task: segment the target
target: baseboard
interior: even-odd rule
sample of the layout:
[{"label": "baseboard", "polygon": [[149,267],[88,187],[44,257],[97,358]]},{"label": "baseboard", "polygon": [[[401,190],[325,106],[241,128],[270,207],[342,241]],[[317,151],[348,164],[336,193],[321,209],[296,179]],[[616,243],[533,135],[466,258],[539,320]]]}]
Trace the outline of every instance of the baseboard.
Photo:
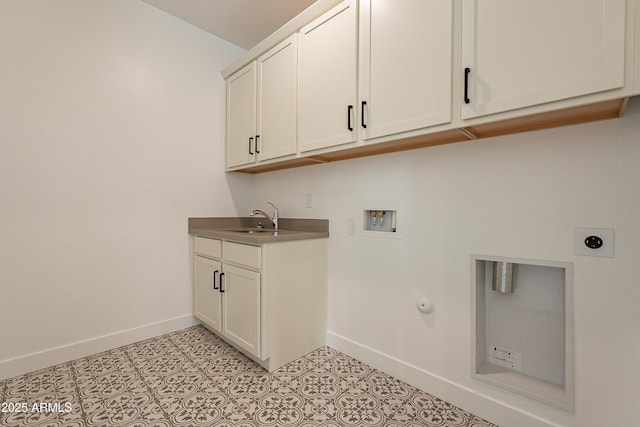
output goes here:
[{"label": "baseboard", "polygon": [[562,427],[557,424],[533,414],[526,412],[461,385],[417,367],[367,346],[335,333],[327,331],[327,345],[358,360],[394,377],[463,409],[471,412],[497,425],[507,427],[515,426],[522,427]]},{"label": "baseboard", "polygon": [[190,314],[109,334],[25,355],[0,361],[0,380],[9,378],[37,370],[91,355],[175,331],[199,324],[198,320]]}]

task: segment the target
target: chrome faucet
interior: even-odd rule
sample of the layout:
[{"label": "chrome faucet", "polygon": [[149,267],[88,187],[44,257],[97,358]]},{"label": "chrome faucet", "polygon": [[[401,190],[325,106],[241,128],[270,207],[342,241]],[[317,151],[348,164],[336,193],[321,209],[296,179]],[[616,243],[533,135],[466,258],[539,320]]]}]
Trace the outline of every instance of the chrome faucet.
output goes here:
[{"label": "chrome faucet", "polygon": [[272,203],[268,201],[266,202],[271,205],[274,209],[273,217],[271,217],[263,211],[258,209],[252,210],[249,212],[249,216],[261,215],[271,220],[273,224],[276,231],[278,231],[279,212],[277,207]]}]

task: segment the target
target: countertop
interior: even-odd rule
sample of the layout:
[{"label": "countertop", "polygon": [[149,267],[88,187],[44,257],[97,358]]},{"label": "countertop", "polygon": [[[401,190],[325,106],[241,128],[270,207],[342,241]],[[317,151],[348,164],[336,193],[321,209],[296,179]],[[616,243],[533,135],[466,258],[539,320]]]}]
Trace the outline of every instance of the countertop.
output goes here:
[{"label": "countertop", "polygon": [[[193,235],[253,245],[260,245],[266,243],[329,237],[329,221],[320,219],[303,219],[279,218],[279,230],[275,232],[269,219],[260,217],[212,217],[208,218],[188,218],[188,232]],[[265,226],[261,229],[257,227],[259,223]],[[252,231],[250,233],[241,231]]]}]

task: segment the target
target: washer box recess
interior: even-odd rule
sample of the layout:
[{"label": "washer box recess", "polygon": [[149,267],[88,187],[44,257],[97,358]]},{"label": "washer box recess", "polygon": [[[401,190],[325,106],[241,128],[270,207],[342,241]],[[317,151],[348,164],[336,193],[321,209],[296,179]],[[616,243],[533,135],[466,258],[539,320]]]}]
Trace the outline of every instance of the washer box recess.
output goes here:
[{"label": "washer box recess", "polygon": [[[472,255],[472,317],[471,374],[474,378],[562,409],[572,413],[574,406],[573,279],[573,265],[569,263],[488,256]],[[513,263],[512,290],[507,293],[493,290],[494,269],[504,263]]]},{"label": "washer box recess", "polygon": [[372,209],[370,210],[364,210],[363,215],[363,229],[367,231],[385,232],[394,233],[396,232],[396,222],[397,210]]}]

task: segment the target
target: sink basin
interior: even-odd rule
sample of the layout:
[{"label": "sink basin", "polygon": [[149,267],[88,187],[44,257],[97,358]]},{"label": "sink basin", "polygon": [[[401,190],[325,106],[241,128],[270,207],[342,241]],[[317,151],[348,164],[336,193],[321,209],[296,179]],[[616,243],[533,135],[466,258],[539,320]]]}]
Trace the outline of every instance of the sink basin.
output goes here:
[{"label": "sink basin", "polygon": [[257,228],[253,229],[235,229],[223,230],[227,232],[232,232],[250,234],[272,234],[276,235],[277,231],[276,231],[272,229],[262,229]]}]

